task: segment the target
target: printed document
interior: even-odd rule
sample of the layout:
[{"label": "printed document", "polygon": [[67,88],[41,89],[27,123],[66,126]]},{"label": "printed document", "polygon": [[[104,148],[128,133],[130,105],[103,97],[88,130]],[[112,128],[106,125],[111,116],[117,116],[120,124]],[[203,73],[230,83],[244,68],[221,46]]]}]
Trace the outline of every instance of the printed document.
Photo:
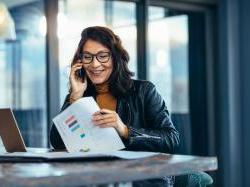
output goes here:
[{"label": "printed document", "polygon": [[99,152],[116,151],[125,148],[125,147],[118,134],[114,128],[101,128],[94,125],[91,120],[92,118],[92,114],[99,110],[100,110],[95,100],[91,97],[83,97],[72,104],[66,109],[54,118],[53,121],[59,133],[60,134],[68,152],[77,152],[81,151],[86,152]]},{"label": "printed document", "polygon": [[137,151],[139,152],[131,151],[111,151],[109,152],[100,152],[102,153],[94,152],[75,152],[71,153],[65,152],[56,152],[38,153],[24,152],[20,152],[8,153],[0,154],[0,160],[6,158],[5,160],[8,158],[14,160],[20,158],[28,160],[29,158],[38,159],[43,159],[49,161],[58,160],[56,161],[65,160],[69,160],[69,161],[77,159],[92,158],[97,158],[104,157],[108,158],[111,157],[115,157],[125,159],[138,159],[150,157],[157,155],[160,155],[160,153],[152,152],[143,152]]}]

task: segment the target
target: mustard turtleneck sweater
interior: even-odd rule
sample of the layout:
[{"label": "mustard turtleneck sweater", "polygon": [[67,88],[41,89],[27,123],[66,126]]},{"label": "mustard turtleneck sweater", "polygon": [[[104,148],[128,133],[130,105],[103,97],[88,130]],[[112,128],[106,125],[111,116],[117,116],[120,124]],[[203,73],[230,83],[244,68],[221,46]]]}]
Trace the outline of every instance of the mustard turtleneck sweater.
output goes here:
[{"label": "mustard turtleneck sweater", "polygon": [[102,83],[104,84],[96,85],[95,84],[96,92],[97,92],[96,101],[100,108],[103,109],[103,108],[111,110],[116,111],[117,101],[115,97],[109,92],[109,88],[108,83]]}]

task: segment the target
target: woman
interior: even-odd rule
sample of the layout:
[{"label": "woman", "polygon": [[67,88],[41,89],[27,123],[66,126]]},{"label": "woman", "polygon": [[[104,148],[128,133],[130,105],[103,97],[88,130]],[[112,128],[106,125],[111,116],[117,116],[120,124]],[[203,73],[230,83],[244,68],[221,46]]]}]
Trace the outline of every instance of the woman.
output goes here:
[{"label": "woman", "polygon": [[[119,134],[127,150],[163,152],[166,153],[173,153],[179,142],[179,136],[170,119],[168,111],[164,101],[157,91],[154,85],[150,81],[131,80],[133,73],[129,71],[128,66],[129,56],[127,52],[122,46],[119,37],[113,33],[109,28],[95,26],[87,28],[82,31],[81,38],[71,64],[70,81],[70,86],[69,93],[66,98],[62,110],[63,110],[78,99],[82,97],[93,96],[101,109],[93,114],[93,123],[101,128],[114,127]],[[65,146],[54,124],[51,129],[50,138],[52,146],[56,149],[64,149]]]},{"label": "woman", "polygon": [[[104,27],[90,27],[83,30],[79,44],[71,64],[70,81],[70,89],[62,109],[63,110],[79,98],[89,96],[93,96],[101,109],[93,114],[93,123],[101,128],[114,127],[122,139],[125,145],[127,150],[136,150],[151,151],[169,153],[173,153],[174,149],[179,143],[178,133],[170,120],[168,111],[162,98],[158,93],[154,85],[150,82],[146,81],[132,80],[131,77],[133,73],[129,71],[128,66],[129,56],[127,52],[122,46],[120,38],[109,29]],[[65,146],[54,124],[51,129],[50,138],[52,146],[56,149],[63,149]],[[79,75],[81,70],[84,75]]]}]

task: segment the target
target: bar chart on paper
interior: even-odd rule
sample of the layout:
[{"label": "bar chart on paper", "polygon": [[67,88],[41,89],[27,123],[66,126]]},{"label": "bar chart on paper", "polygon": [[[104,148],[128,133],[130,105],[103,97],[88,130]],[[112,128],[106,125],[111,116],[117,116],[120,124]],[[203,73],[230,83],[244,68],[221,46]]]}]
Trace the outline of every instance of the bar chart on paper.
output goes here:
[{"label": "bar chart on paper", "polygon": [[81,137],[79,138],[83,138],[85,137],[84,128],[85,127],[81,127],[80,123],[77,120],[74,115],[72,115],[68,117],[65,121],[65,125],[67,125],[69,129],[69,131],[72,131],[70,132],[75,133]]},{"label": "bar chart on paper", "polygon": [[[87,121],[86,120],[86,119],[77,118],[76,115],[72,114],[71,115],[67,114],[62,116],[62,125],[61,125],[57,127],[61,135],[64,140],[65,145],[67,149],[71,152],[80,151],[88,151],[90,146],[93,144],[93,143],[90,137],[91,133],[90,134],[91,131]],[[88,133],[88,137],[87,135]]]}]

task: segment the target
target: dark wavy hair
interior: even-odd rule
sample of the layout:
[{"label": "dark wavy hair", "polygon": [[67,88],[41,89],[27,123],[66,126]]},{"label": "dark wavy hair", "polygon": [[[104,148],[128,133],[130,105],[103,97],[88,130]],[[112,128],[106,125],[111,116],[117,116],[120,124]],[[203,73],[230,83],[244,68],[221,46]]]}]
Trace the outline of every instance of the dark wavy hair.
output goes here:
[{"label": "dark wavy hair", "polygon": [[[110,91],[112,95],[116,96],[124,95],[131,89],[132,85],[132,81],[131,77],[135,74],[129,70],[128,67],[129,56],[127,51],[123,48],[122,43],[120,39],[111,29],[105,27],[97,26],[89,27],[84,29],[81,34],[81,39],[78,46],[71,63],[71,67],[74,65],[82,52],[83,47],[88,40],[92,40],[100,43],[109,49],[111,53],[113,64],[113,70],[108,80],[109,86]],[[95,91],[93,83],[87,78],[88,84],[87,89],[84,95],[92,95]]]}]

